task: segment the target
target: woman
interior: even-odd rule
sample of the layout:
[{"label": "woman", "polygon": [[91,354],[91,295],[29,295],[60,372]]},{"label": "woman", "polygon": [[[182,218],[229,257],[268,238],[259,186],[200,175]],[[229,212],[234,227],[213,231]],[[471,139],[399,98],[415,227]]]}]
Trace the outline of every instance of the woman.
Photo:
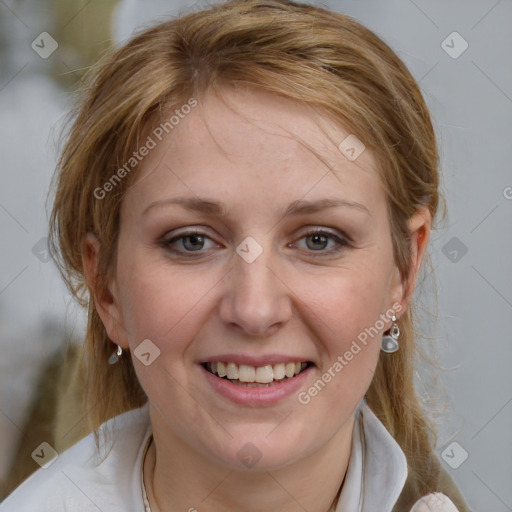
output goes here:
[{"label": "woman", "polygon": [[412,295],[441,199],[438,190],[438,153],[429,114],[416,82],[394,52],[374,34],[344,15],[280,0],[228,2],[148,29],[103,60],[82,99],[59,164],[56,195],[51,223],[55,255],[70,289],[90,310],[84,349],[86,379],[85,408],[93,432],[30,478],[1,505],[0,510],[217,511],[306,510],[312,512],[466,511],[468,506],[434,454],[435,438],[413,387],[414,332]]}]

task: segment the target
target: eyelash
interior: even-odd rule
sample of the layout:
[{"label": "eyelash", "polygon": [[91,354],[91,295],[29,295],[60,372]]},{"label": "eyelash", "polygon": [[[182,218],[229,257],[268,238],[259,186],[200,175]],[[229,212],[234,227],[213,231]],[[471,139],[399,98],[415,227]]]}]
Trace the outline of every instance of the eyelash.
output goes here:
[{"label": "eyelash", "polygon": [[[341,237],[329,231],[321,229],[314,229],[303,234],[299,239],[300,240],[316,235],[324,236],[335,241],[338,247],[328,250],[318,250],[320,251],[309,250],[313,253],[321,253],[319,254],[314,254],[314,257],[330,256],[340,252],[346,248],[351,246],[348,237],[344,236]],[[187,254],[187,258],[193,258],[196,253],[198,258],[203,255],[202,249],[197,251],[189,251],[177,250],[171,247],[172,244],[184,239],[195,235],[212,240],[205,233],[199,230],[190,230],[168,240],[162,241],[162,246],[166,249],[176,254],[181,255]]]}]

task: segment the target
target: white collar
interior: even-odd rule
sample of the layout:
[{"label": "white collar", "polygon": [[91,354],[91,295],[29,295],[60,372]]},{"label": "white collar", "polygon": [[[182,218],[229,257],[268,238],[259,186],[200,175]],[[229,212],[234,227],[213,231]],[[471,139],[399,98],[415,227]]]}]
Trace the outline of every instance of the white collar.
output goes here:
[{"label": "white collar", "polygon": [[335,512],[373,512],[377,509],[381,512],[391,512],[403,488],[408,474],[406,457],[398,444],[367,404],[365,397],[357,407],[352,440],[352,448],[346,476]]}]

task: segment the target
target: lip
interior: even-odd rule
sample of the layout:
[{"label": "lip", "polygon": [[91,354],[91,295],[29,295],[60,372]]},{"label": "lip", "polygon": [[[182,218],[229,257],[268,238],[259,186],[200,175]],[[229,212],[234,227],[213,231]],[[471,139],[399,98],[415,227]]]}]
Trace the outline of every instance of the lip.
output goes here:
[{"label": "lip", "polygon": [[[275,405],[291,395],[293,395],[303,386],[304,382],[308,377],[314,366],[310,366],[294,377],[290,378],[286,378],[268,387],[252,388],[240,386],[232,383],[228,380],[217,376],[211,373],[201,365],[199,366],[211,388],[218,394],[239,405],[258,407]],[[211,362],[225,361],[227,359],[220,359]],[[231,362],[237,362],[230,359],[227,360]],[[247,362],[247,357],[242,359]],[[248,364],[243,362],[239,364]],[[282,358],[279,362],[283,362]]]}]

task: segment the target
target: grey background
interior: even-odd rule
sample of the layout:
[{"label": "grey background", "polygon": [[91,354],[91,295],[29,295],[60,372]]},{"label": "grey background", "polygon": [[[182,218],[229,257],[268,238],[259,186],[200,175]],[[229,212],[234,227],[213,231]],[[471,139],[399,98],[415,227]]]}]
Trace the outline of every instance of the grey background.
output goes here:
[{"label": "grey background", "polygon": [[[442,156],[442,188],[448,203],[448,223],[431,236],[430,252],[437,277],[439,314],[437,321],[427,272],[424,285],[416,292],[424,307],[421,328],[427,335],[423,342],[426,351],[433,347],[444,370],[438,372],[441,387],[436,391],[425,367],[419,368],[417,387],[426,403],[438,393],[448,407],[435,417],[439,428],[438,450],[442,463],[459,485],[472,509],[490,512],[512,511],[512,335],[512,142],[512,65],[512,0],[363,0],[343,1],[313,2],[353,16],[390,43],[419,81],[434,118]],[[51,33],[52,19],[35,1],[0,1],[0,38],[3,45],[0,64],[0,221],[2,240],[0,256],[0,391],[0,450],[4,454],[0,466],[0,478],[4,477],[40,367],[62,343],[60,333],[73,330],[78,337],[84,326],[84,314],[71,301],[52,263],[46,263],[44,253],[32,250],[46,234],[47,218],[45,203],[56,154],[53,130],[58,129],[70,104],[70,96],[47,77],[46,68],[53,60],[69,57],[58,50],[47,59],[42,59],[29,47],[33,39],[44,30]],[[187,2],[127,0],[121,2],[114,23],[118,42],[131,35],[134,26],[193,5]],[[456,30],[469,46],[458,58],[449,55],[442,46],[453,52],[461,51],[463,40],[451,35]],[[76,2],[78,16],[91,2]],[[467,451],[468,458],[455,469]]]}]

